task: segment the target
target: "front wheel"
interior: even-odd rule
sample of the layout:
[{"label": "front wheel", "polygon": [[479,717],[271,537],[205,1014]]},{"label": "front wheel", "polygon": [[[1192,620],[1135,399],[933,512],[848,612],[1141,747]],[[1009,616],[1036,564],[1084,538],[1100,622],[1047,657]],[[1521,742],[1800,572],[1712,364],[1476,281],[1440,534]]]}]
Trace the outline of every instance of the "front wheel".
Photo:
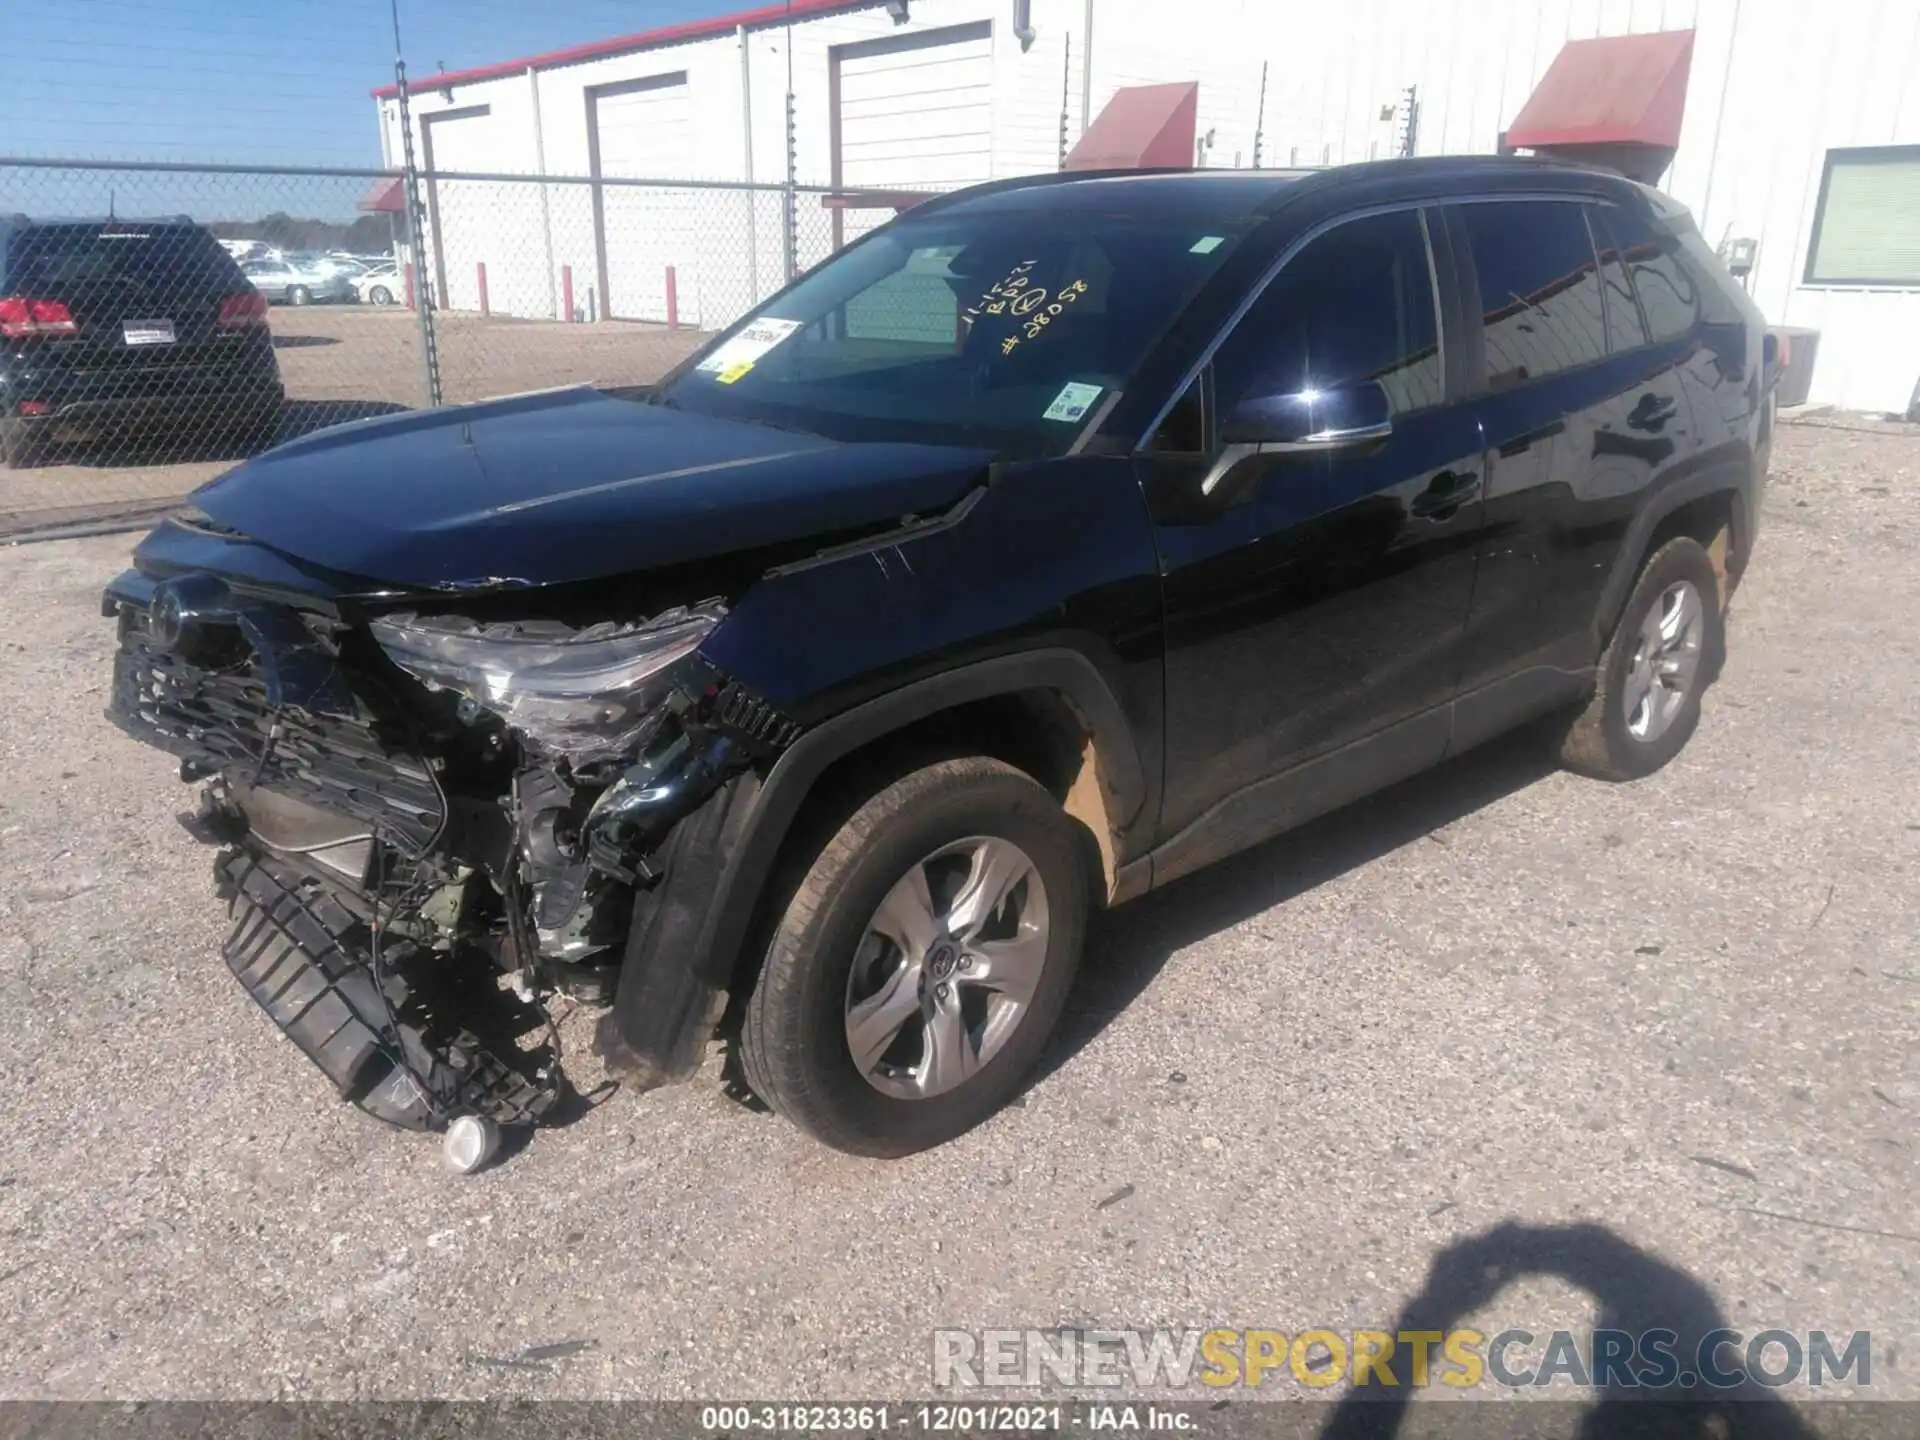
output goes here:
[{"label": "front wheel", "polygon": [[306,286],[291,286],[287,292],[287,302],[292,305],[303,306],[312,302],[312,292]]},{"label": "front wheel", "polygon": [[368,301],[375,306],[387,306],[394,303],[394,297],[392,292],[387,286],[377,285],[370,288],[368,292]]},{"label": "front wheel", "polygon": [[1016,1095],[1057,1023],[1079,959],[1089,908],[1087,869],[1075,824],[1046,790],[1018,770],[981,756],[935,763],[902,777],[867,800],[820,852],[785,910],[746,1008],[740,1054],[749,1085],[777,1111],[829,1146],[851,1153],[892,1158],[944,1143],[983,1121]]},{"label": "front wheel", "polygon": [[1603,660],[1598,685],[1590,704],[1571,725],[1562,743],[1561,758],[1571,769],[1603,779],[1630,781],[1662,768],[1682,749],[1698,724],[1702,693],[1715,676],[1724,652],[1724,624],[1717,574],[1708,552],[1694,539],[1682,537],[1668,541],[1646,561]]}]

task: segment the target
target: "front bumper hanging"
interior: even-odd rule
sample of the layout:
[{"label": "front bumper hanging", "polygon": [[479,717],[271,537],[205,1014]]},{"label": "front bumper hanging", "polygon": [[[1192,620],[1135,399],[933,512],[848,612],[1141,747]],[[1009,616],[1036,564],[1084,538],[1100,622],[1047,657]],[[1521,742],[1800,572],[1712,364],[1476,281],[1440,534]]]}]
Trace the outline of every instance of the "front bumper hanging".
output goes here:
[{"label": "front bumper hanging", "polygon": [[341,1096],[380,1120],[408,1129],[439,1130],[461,1115],[478,1115],[502,1126],[534,1123],[554,1105],[564,1088],[556,1055],[518,1055],[511,1066],[466,1028],[448,1028],[423,1011],[416,988],[398,973],[375,974],[370,960],[371,931],[324,887],[303,882],[271,861],[237,848],[221,852],[215,876],[237,920],[224,948],[226,961],[240,983],[282,1031],[334,1082]]}]

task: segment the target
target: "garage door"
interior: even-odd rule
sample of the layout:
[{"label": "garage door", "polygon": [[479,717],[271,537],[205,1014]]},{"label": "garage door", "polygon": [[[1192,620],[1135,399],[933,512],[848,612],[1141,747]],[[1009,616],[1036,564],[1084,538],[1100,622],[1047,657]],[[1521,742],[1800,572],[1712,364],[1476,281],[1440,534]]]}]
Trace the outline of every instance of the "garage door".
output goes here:
[{"label": "garage door", "polygon": [[[691,311],[696,279],[692,269],[698,255],[697,192],[659,187],[609,185],[602,188],[603,301],[606,314],[620,318],[663,320],[667,317],[665,272],[670,265],[678,270],[683,310]],[[596,174],[609,178],[675,179],[692,176],[694,131],[686,72],[680,71],[597,88],[592,91]]]},{"label": "garage door", "polygon": [[[839,185],[843,188],[955,188],[991,178],[992,40],[989,21],[843,46],[836,53],[839,112]],[[848,237],[890,215],[856,212],[848,217]]]},{"label": "garage door", "polygon": [[[478,309],[478,264],[503,248],[498,234],[500,205],[497,185],[486,181],[430,180],[426,199],[433,245],[435,300],[443,307],[458,310]],[[423,160],[429,172],[490,172],[495,127],[488,107],[483,105],[430,114],[423,118]]]}]

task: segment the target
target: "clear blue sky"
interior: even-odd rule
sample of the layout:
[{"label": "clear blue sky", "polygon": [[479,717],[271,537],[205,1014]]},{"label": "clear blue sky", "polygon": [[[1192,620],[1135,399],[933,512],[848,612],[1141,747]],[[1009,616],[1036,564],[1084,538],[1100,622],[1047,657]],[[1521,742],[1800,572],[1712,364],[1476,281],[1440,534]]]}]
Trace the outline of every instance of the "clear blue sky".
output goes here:
[{"label": "clear blue sky", "polygon": [[[380,158],[371,89],[392,79],[393,54],[388,0],[0,0],[0,153],[68,158],[215,161],[290,165],[375,166]],[[410,75],[462,68],[741,8],[734,0],[399,0],[402,34]]]}]

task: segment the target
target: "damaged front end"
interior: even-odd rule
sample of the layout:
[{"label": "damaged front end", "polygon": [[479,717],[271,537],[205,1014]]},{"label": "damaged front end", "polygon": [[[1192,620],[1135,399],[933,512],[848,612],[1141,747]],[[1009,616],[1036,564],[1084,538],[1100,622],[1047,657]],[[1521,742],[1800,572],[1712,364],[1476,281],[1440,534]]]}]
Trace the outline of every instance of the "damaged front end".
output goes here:
[{"label": "damaged front end", "polygon": [[370,613],[197,570],[158,579],[135,570],[109,587],[104,608],[120,625],[110,718],[135,737],[180,756],[182,778],[204,787],[187,828],[219,849],[215,875],[236,916],[225,958],[248,992],[354,1104],[397,1126],[440,1131],[470,1116],[492,1125],[529,1125],[551,1115],[567,1091],[548,1002],[556,993],[601,1006],[620,996],[620,1023],[603,1016],[597,1046],[618,1074],[643,1087],[690,1076],[726,1001],[725,965],[688,952],[766,761],[794,740],[798,727],[706,661],[699,646],[728,613],[722,599],[675,607],[645,619],[578,626],[547,618],[506,623],[422,610]]}]

